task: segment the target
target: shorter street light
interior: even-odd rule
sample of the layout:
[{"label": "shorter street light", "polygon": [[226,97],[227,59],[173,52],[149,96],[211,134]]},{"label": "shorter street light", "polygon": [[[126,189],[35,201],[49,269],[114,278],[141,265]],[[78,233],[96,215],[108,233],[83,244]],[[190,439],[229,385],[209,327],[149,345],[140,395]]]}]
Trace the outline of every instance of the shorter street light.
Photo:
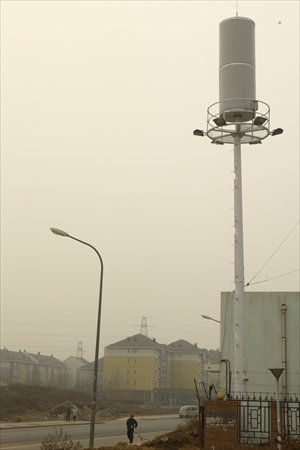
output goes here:
[{"label": "shorter street light", "polygon": [[222,322],[218,320],[211,317],[207,315],[201,315],[201,317],[205,319],[214,321],[218,323],[220,323]]},{"label": "shorter street light", "polygon": [[277,394],[276,398],[277,420],[277,429],[278,439],[277,446],[278,450],[282,449],[281,448],[281,427],[280,412],[280,408],[279,389],[279,380],[284,370],[284,368],[270,368],[271,373],[272,373],[276,380]]},{"label": "shorter street light", "polygon": [[55,228],[50,228],[51,232],[57,235],[64,237],[68,237],[89,247],[93,249],[96,253],[99,259],[100,263],[100,280],[99,297],[98,310],[97,323],[96,340],[95,355],[94,366],[93,387],[92,398],[91,411],[90,430],[89,447],[94,449],[94,435],[95,429],[96,407],[97,393],[98,371],[99,350],[100,336],[101,310],[102,302],[103,271],[103,263],[101,255],[95,247],[88,243],[70,235],[66,232],[62,230]]}]

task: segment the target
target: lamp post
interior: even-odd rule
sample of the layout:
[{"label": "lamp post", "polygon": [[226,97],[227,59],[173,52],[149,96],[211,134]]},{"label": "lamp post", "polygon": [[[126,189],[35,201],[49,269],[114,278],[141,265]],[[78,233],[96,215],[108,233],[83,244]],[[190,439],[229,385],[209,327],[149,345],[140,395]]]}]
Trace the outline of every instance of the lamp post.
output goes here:
[{"label": "lamp post", "polygon": [[276,400],[277,420],[277,429],[278,439],[277,446],[278,450],[281,450],[281,425],[280,412],[279,385],[279,380],[284,370],[284,368],[270,368],[271,373],[272,373],[276,380],[276,384],[277,392]]},{"label": "lamp post", "polygon": [[92,396],[91,411],[90,430],[89,447],[94,449],[94,435],[95,429],[96,407],[97,394],[98,374],[99,346],[100,338],[101,309],[102,303],[102,297],[103,275],[103,263],[101,255],[95,247],[88,243],[70,235],[66,232],[62,230],[55,228],[49,228],[55,234],[64,237],[68,237],[89,247],[93,249],[96,253],[99,259],[100,263],[100,277],[99,300],[98,306],[97,325],[96,338],[95,355],[94,366],[93,387]]},{"label": "lamp post", "polygon": [[201,315],[201,317],[205,319],[214,321],[218,323],[220,323],[222,322],[218,320],[211,317],[207,315]]}]

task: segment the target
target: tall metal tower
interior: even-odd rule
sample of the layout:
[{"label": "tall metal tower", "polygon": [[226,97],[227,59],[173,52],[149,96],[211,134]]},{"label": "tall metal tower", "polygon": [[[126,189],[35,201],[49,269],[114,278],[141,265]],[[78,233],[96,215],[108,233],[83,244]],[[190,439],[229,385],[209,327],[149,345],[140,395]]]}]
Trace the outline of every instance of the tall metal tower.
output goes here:
[{"label": "tall metal tower", "polygon": [[[270,109],[266,103],[256,99],[255,64],[255,24],[252,19],[236,16],[222,21],[219,26],[219,102],[212,104],[207,111],[207,130],[194,130],[194,135],[205,136],[211,139],[211,143],[218,145],[233,144],[234,150],[234,225],[235,229],[234,246],[235,251],[234,264],[235,293],[234,300],[234,339],[235,343],[233,367],[233,389],[234,393],[247,392],[247,360],[245,336],[245,314],[244,269],[242,192],[241,148],[241,144],[261,144],[263,139],[271,135],[278,135],[284,131],[280,128],[269,131]],[[226,328],[226,323],[220,325]]]},{"label": "tall metal tower", "polygon": [[82,358],[83,356],[83,341],[78,341],[77,348],[77,358]]},{"label": "tall metal tower", "polygon": [[140,333],[148,337],[148,330],[147,321],[147,317],[143,316],[142,318],[141,325]]}]

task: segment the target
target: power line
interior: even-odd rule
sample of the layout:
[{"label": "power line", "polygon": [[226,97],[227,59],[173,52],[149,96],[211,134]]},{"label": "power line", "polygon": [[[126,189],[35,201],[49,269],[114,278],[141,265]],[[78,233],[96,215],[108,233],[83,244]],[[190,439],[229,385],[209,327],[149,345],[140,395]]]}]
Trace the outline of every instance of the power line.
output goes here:
[{"label": "power line", "polygon": [[[264,280],[252,283],[251,284],[252,285],[264,283],[269,281],[283,277],[294,273],[299,272],[300,269],[298,269],[291,271],[274,277],[268,278],[267,278]],[[249,283],[246,285],[247,287],[249,284]]]},{"label": "power line", "polygon": [[292,233],[297,226],[298,226],[300,221],[299,220],[296,224],[290,231],[280,244],[272,254],[256,273],[245,286],[249,286],[251,283],[268,263],[282,246],[286,241]]}]

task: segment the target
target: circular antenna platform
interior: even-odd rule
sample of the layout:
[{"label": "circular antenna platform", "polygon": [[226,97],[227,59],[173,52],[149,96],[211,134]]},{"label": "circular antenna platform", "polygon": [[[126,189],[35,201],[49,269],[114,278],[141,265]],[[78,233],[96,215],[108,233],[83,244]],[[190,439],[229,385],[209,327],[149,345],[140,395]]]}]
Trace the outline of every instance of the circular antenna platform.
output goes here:
[{"label": "circular antenna platform", "polygon": [[[241,144],[255,144],[259,143],[264,139],[268,137],[270,133],[269,127],[270,117],[270,109],[268,105],[261,101],[249,99],[230,99],[215,103],[208,108],[207,113],[207,135],[212,141],[212,143],[221,144],[234,144],[234,137],[237,132],[237,124],[238,126],[238,132],[241,138]],[[234,103],[243,103],[250,105],[245,109],[232,107]]]}]

